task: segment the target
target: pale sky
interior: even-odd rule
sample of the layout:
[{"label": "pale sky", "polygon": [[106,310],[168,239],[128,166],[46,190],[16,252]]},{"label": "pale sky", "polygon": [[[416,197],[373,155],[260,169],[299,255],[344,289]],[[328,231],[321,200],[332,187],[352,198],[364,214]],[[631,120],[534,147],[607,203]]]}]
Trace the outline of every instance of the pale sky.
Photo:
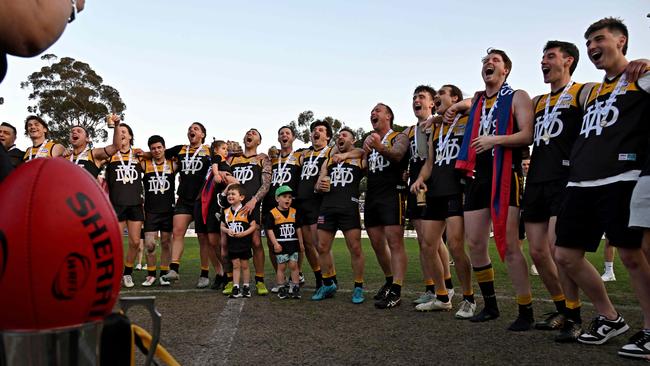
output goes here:
[{"label": "pale sky", "polygon": [[[213,137],[241,141],[246,130],[253,127],[261,130],[263,151],[276,141],[278,128],[296,118],[301,111],[312,110],[317,118],[332,116],[352,127],[370,129],[369,112],[378,101],[390,105],[396,114],[396,123],[406,125],[414,123],[411,101],[413,89],[419,84],[428,84],[436,88],[448,83],[457,84],[467,95],[482,88],[480,60],[489,46],[504,49],[514,62],[509,82],[513,88],[527,90],[531,96],[548,92],[540,70],[542,49],[546,41],[556,39],[575,43],[580,51],[580,61],[573,79],[579,82],[600,81],[604,75],[588,61],[583,33],[590,24],[607,15],[624,19],[630,33],[628,59],[650,58],[650,2],[646,0],[616,1],[558,1],[530,2],[505,0],[497,2],[472,1],[450,2],[329,1],[325,2],[277,1],[224,2],[218,1],[87,0],[85,9],[67,29],[59,41],[46,52],[87,62],[110,85],[118,89],[127,107],[125,121],[133,127],[137,146],[146,149],[146,139],[153,134],[161,134],[170,146],[187,142],[186,131],[191,121],[201,121],[207,126],[209,141]],[[45,64],[40,58],[26,59],[10,57],[8,75],[0,86],[0,96],[6,100],[0,107],[0,121],[7,121],[19,128],[18,146],[23,149],[32,144],[22,133],[29,93],[18,85]]]}]

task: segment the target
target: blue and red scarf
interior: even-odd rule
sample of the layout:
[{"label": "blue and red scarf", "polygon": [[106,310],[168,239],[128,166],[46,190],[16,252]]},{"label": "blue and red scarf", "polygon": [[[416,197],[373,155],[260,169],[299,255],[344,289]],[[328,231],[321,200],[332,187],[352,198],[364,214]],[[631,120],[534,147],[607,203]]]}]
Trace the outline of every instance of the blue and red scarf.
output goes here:
[{"label": "blue and red scarf", "polygon": [[[512,180],[512,149],[495,144],[494,150],[491,200],[491,215],[496,245],[501,259],[504,260],[506,249],[506,227]],[[478,137],[479,133],[482,107],[486,100],[485,92],[480,97],[476,98],[471,108],[465,134],[456,163],[456,168],[462,171],[467,177],[473,177],[476,163],[476,150],[471,146],[471,142]],[[513,133],[514,123],[512,112],[512,104],[515,91],[505,82],[499,90],[498,102],[491,108],[496,108],[493,113],[496,123],[495,135],[509,135]]]}]

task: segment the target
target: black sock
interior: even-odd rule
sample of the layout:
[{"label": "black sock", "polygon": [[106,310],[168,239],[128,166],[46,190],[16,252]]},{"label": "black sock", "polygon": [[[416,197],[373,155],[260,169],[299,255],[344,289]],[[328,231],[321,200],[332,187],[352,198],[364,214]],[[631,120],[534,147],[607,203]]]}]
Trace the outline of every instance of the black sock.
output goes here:
[{"label": "black sock", "polygon": [[179,263],[172,262],[169,267],[170,267],[170,270],[174,270],[175,272],[179,273],[179,269],[180,265]]},{"label": "black sock", "polygon": [[359,288],[363,288],[363,282],[359,282],[355,281],[354,283],[354,287],[357,288],[357,287]]},{"label": "black sock", "polygon": [[533,311],[532,302],[528,304],[522,305],[518,305],[518,308],[519,316],[523,317],[527,319],[533,319]]},{"label": "black sock", "polygon": [[209,270],[205,270],[201,269],[200,273],[200,277],[209,278]]},{"label": "black sock", "polygon": [[386,276],[385,278],[385,282],[386,280],[385,284],[389,285],[393,284],[393,276],[391,275],[392,276]]},{"label": "black sock", "polygon": [[446,286],[447,290],[450,290],[454,288],[451,276],[450,278],[444,280],[445,284],[445,288]]},{"label": "black sock", "polygon": [[436,299],[440,301],[445,303],[449,302],[449,298],[448,294],[443,295],[437,294],[436,295]]},{"label": "black sock", "polygon": [[147,275],[151,277],[156,277],[156,271],[155,269],[153,270],[148,270]]},{"label": "black sock", "polygon": [[435,285],[426,285],[425,289],[425,293],[427,291],[433,293],[435,293]]},{"label": "black sock", "polygon": [[321,287],[323,284],[323,279],[321,270],[316,270],[318,271],[314,271],[314,274],[317,288]]},{"label": "black sock", "polygon": [[566,313],[566,304],[565,300],[560,300],[562,301],[554,301],[555,306],[558,313],[562,314]]},{"label": "black sock", "polygon": [[394,293],[399,297],[401,296],[401,292],[402,286],[399,284],[393,282],[391,285],[390,291]]},{"label": "black sock", "polygon": [[168,270],[165,270],[161,269],[160,272],[160,276],[163,276],[167,274],[168,272]]},{"label": "black sock", "polygon": [[323,282],[325,286],[331,286],[333,283],[333,277],[323,277]]},{"label": "black sock", "polygon": [[125,265],[124,267],[123,274],[124,275],[132,275],[133,269],[133,268],[134,267]]},{"label": "black sock", "polygon": [[255,275],[255,282],[257,283],[262,282],[263,284],[264,280],[264,277],[262,276]]},{"label": "black sock", "polygon": [[581,324],[582,323],[581,316],[581,308],[580,306],[578,307],[573,309],[567,308],[566,310],[566,314],[567,318],[573,321],[577,324]]},{"label": "black sock", "polygon": [[463,300],[466,300],[471,303],[475,303],[474,294],[468,295],[464,295],[463,293]]}]

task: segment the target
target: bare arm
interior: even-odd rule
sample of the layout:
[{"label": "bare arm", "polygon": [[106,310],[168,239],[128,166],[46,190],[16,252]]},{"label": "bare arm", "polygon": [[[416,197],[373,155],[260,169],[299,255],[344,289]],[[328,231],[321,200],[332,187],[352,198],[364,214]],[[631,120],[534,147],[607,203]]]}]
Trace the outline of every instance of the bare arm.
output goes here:
[{"label": "bare arm", "polygon": [[270,188],[272,168],[271,162],[266,154],[259,154],[258,157],[262,159],[262,184],[261,186],[253,198],[256,202],[260,202],[263,198],[268,192]]},{"label": "bare arm", "polygon": [[276,238],[272,228],[267,228],[265,231],[268,239],[273,247],[273,249],[275,253],[279,253],[283,250]]},{"label": "bare arm", "polygon": [[447,109],[444,114],[444,122],[450,124],[452,123],[457,113],[463,114],[467,112],[471,107],[473,100],[472,98],[468,98],[454,104]]},{"label": "bare arm", "polygon": [[319,176],[316,182],[314,189],[319,192],[323,192],[326,187],[326,186],[323,181],[323,177],[327,176],[327,169],[328,159],[325,159],[322,164],[319,172]]},{"label": "bare arm", "polygon": [[234,237],[242,237],[247,236],[253,234],[254,231],[257,230],[257,226],[258,226],[255,220],[254,220],[250,222],[250,224],[249,228],[240,233],[235,233]]},{"label": "bare arm", "polygon": [[364,154],[364,150],[360,148],[353,148],[352,150],[345,153],[336,153],[332,155],[332,160],[334,163],[338,163],[347,159],[358,159],[362,158]]},{"label": "bare arm", "polygon": [[64,146],[58,143],[54,145],[52,149],[52,157],[58,157],[63,156],[66,150]]},{"label": "bare arm", "polygon": [[122,137],[120,132],[119,125],[120,121],[119,116],[113,115],[111,116],[115,122],[115,126],[113,129],[113,135],[112,144],[108,145],[103,148],[96,148],[92,150],[93,156],[97,158],[102,163],[116,153],[120,144]]},{"label": "bare arm", "polygon": [[403,158],[409,147],[409,140],[407,136],[403,133],[399,133],[394,140],[394,142],[391,148],[389,148],[382,144],[379,145],[379,149],[377,151],[382,155],[388,159],[393,162],[399,162]]}]

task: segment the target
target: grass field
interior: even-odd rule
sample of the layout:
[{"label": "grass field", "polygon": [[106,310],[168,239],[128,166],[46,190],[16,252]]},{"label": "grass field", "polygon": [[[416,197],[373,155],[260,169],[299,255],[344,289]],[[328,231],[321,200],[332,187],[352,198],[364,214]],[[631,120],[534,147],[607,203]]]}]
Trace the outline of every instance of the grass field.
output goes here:
[{"label": "grass field", "polygon": [[[182,281],[173,288],[193,288],[199,273],[199,250],[196,238],[187,238],[184,254],[181,264]],[[631,289],[627,272],[617,256],[614,265],[617,278],[617,282],[610,282],[606,284],[610,297],[615,304],[626,305],[637,305]],[[408,266],[404,289],[407,293],[422,291],[423,285],[420,266],[418,245],[416,239],[406,238],[405,242],[408,258]],[[341,286],[348,289],[353,282],[351,270],[349,253],[343,239],[337,237],[332,250],[337,270],[337,277]],[[374,253],[368,239],[362,239],[365,258],[365,287],[369,290],[375,290],[383,284],[383,274],[377,263]],[[505,265],[500,261],[493,239],[490,243],[490,252],[496,276],[495,283],[497,294],[503,296],[514,296]],[[543,299],[549,298],[539,276],[531,276],[531,282],[533,293],[533,297]],[[587,257],[601,273],[603,268],[603,256],[604,240],[597,253],[587,253]],[[274,282],[275,275],[267,257],[265,264],[267,286]],[[308,262],[304,261],[303,270],[309,286],[313,286],[313,277]],[[138,273],[136,270],[134,279],[137,285],[144,281],[145,271]],[[529,265],[533,262],[528,255],[527,241],[523,241],[523,249]],[[455,288],[459,286],[453,266],[451,270]],[[480,291],[474,281],[475,292]]]},{"label": "grass field", "polygon": [[[641,325],[640,310],[629,285],[627,273],[618,259],[615,264],[617,281],[606,285],[611,297],[633,330],[601,346],[588,346],[576,344],[558,344],[552,341],[555,332],[534,331],[515,333],[505,330],[516,315],[514,296],[504,265],[498,258],[493,242],[491,246],[501,317],[488,323],[477,324],[454,319],[453,312],[439,313],[421,313],[414,311],[410,303],[423,290],[416,239],[406,239],[409,262],[401,307],[388,310],[376,310],[373,305],[372,296],[384,280],[369,242],[364,238],[363,247],[366,258],[365,287],[367,291],[365,304],[354,305],[350,302],[352,283],[349,255],[343,239],[336,239],[333,249],[340,289],[335,298],[319,302],[310,301],[314,286],[313,277],[306,262],[303,270],[307,279],[302,300],[281,300],[274,296],[259,297],[254,294],[251,299],[230,299],[212,290],[194,289],[199,272],[198,244],[195,238],[188,238],[180,272],[182,279],[166,289],[157,286],[146,288],[140,286],[147,272],[138,270],[134,274],[135,288],[122,290],[121,296],[156,296],[156,304],[163,317],[162,344],[184,365],[316,364],[339,365],[361,364],[424,365],[446,362],[455,364],[508,365],[572,364],[609,365],[630,363],[616,355],[616,351]],[[539,278],[532,276],[535,317],[554,309]],[[130,312],[129,316],[140,325],[148,326],[147,316],[142,312]],[[584,297],[583,319],[587,322],[594,314],[592,307]],[[602,250],[588,257],[602,271]],[[274,275],[267,260],[266,271],[267,286],[273,285]],[[479,308],[483,305],[478,289],[474,282]],[[455,288],[460,288],[452,266]],[[458,294],[453,302],[456,307],[460,298]]]}]

